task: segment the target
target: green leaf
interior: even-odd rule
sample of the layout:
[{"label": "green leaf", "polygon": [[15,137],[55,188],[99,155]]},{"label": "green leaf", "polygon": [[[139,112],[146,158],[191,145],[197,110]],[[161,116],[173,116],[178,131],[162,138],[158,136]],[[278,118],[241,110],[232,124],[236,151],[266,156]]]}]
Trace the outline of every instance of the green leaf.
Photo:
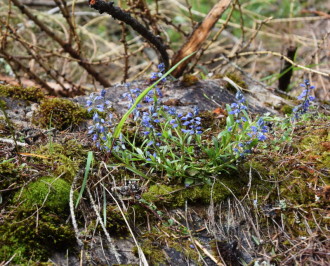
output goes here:
[{"label": "green leaf", "polygon": [[258,245],[260,245],[260,241],[259,240],[256,236],[252,235],[251,235],[254,242]]},{"label": "green leaf", "polygon": [[189,186],[193,184],[194,183],[194,179],[190,178],[186,178],[185,181],[185,186]]},{"label": "green leaf", "polygon": [[136,150],[138,154],[143,156],[144,158],[144,153],[143,152],[140,148],[136,148]]},{"label": "green leaf", "polygon": [[187,172],[189,175],[193,177],[200,173],[201,172],[195,169],[188,169]]}]

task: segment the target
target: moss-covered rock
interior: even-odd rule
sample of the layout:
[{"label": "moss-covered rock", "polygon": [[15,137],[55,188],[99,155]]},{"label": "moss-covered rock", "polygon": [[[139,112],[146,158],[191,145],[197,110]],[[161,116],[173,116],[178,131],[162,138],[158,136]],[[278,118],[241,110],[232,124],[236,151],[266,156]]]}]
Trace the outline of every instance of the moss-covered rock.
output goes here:
[{"label": "moss-covered rock", "polygon": [[[166,257],[162,246],[157,245],[157,242],[154,242],[147,238],[142,241],[141,248],[148,261],[149,262],[153,265],[166,265],[164,264],[166,261]],[[136,255],[138,254],[137,249],[134,249],[133,251]]]},{"label": "moss-covered rock", "polygon": [[75,235],[70,223],[66,222],[69,212],[69,202],[70,184],[61,178],[43,177],[36,181],[28,184],[15,194],[13,200],[14,205],[10,208],[13,210],[8,213],[0,223],[0,235],[2,236],[0,240],[0,261],[6,261],[14,254],[16,254],[12,262],[22,265],[30,261],[35,262],[46,262],[53,251],[63,251],[74,246],[75,240]]},{"label": "moss-covered rock", "polygon": [[77,126],[83,121],[89,117],[88,111],[84,108],[83,108],[69,100],[65,99],[57,98],[47,98],[40,103],[39,109],[33,120],[34,124],[46,128],[53,127],[59,130],[64,130],[72,126]]},{"label": "moss-covered rock", "polygon": [[44,146],[40,147],[34,152],[48,158],[43,160],[43,163],[49,166],[52,171],[54,176],[61,176],[61,178],[71,183],[79,168],[85,160],[87,152],[77,140],[69,140],[63,144],[55,143],[50,143]]},{"label": "moss-covered rock", "polygon": [[[219,75],[219,74],[213,76],[214,79],[227,77],[231,80],[236,84],[242,88],[245,89],[249,88],[243,79],[243,78],[239,73],[235,72],[228,72],[223,75]],[[226,86],[227,89],[232,92],[235,93],[237,92],[236,88],[228,82]]]},{"label": "moss-covered rock", "polygon": [[230,196],[232,192],[236,195],[243,191],[239,188],[243,187],[244,181],[236,177],[232,177],[221,181],[222,182],[216,181],[214,185],[205,184],[197,186],[186,187],[182,186],[172,186],[160,184],[151,185],[148,190],[142,194],[142,198],[147,201],[157,205],[170,206],[174,208],[184,206],[186,199],[189,203],[196,204],[209,204],[212,198],[214,203],[220,202]]},{"label": "moss-covered rock", "polygon": [[123,216],[118,207],[113,205],[108,205],[107,208],[106,229],[107,228],[112,235],[120,236],[122,237],[128,234],[128,228]]},{"label": "moss-covered rock", "polygon": [[49,177],[45,177],[29,184],[20,191],[16,193],[13,200],[15,204],[19,204],[19,209],[23,211],[29,211],[34,210],[42,207],[54,212],[60,213],[64,213],[68,211],[69,206],[69,202],[70,184],[64,180],[60,178]]},{"label": "moss-covered rock", "polygon": [[197,76],[190,74],[185,74],[182,79],[181,83],[184,87],[188,87],[197,84],[199,80]]},{"label": "moss-covered rock", "polygon": [[[281,149],[264,151],[259,155],[252,157],[245,165],[247,171],[252,167],[252,189],[258,192],[254,197],[258,206],[267,217],[272,217],[272,219],[280,219],[285,225],[286,230],[290,233],[290,238],[299,237],[305,237],[310,236],[312,230],[325,227],[329,222],[327,213],[328,197],[323,193],[330,184],[330,180],[327,174],[329,170],[330,160],[330,135],[328,127],[324,126],[324,121],[319,121],[307,121],[301,126],[297,126],[294,132],[292,143],[281,143]],[[260,220],[259,224],[263,224],[264,221]]]},{"label": "moss-covered rock", "polygon": [[37,212],[21,212],[17,213],[13,216],[7,216],[0,224],[0,261],[7,261],[15,254],[16,254],[11,262],[16,265],[37,265],[41,265],[40,262],[47,262],[52,252],[57,251],[65,251],[65,250],[73,247],[75,242],[75,236],[70,224],[66,224],[67,217],[59,215],[44,209],[42,209]]},{"label": "moss-covered rock", "polygon": [[11,85],[0,85],[0,97],[7,97],[28,101],[40,103],[39,102],[44,99],[45,96],[41,89],[36,87],[26,87]]}]

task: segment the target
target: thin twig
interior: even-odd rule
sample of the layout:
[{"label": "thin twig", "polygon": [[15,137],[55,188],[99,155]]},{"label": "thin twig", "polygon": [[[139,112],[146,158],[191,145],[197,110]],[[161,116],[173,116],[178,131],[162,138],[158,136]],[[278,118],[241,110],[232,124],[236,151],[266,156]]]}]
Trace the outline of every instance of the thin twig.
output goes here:
[{"label": "thin twig", "polygon": [[267,54],[279,57],[290,63],[295,67],[300,68],[309,72],[315,73],[321,75],[328,77],[330,77],[330,73],[327,73],[315,70],[304,66],[296,63],[287,57],[281,54],[281,53],[269,51],[253,51],[249,52],[245,52],[239,53],[233,56],[227,58],[229,58],[240,57],[250,55],[260,55]]},{"label": "thin twig", "polygon": [[110,235],[105,227],[96,205],[89,188],[87,185],[86,188],[91,204],[94,211],[97,217],[98,222],[99,222],[110,245],[111,250],[113,253],[119,265],[120,264],[121,264],[120,254],[118,253],[114,244],[110,236]]},{"label": "thin twig", "polygon": [[71,219],[75,234],[77,241],[78,244],[81,249],[83,246],[83,244],[80,238],[80,233],[78,229],[78,225],[77,224],[75,215],[73,199],[74,193],[74,188],[78,179],[78,173],[74,178],[72,182],[71,189],[70,187],[69,202],[71,217]]}]

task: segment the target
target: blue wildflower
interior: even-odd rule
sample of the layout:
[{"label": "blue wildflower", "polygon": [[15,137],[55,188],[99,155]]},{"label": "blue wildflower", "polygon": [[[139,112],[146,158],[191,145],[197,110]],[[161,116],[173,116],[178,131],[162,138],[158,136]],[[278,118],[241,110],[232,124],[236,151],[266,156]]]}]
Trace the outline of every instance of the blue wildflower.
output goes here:
[{"label": "blue wildflower", "polygon": [[302,92],[297,98],[298,100],[302,100],[303,102],[301,103],[293,109],[293,113],[294,115],[293,119],[299,119],[299,118],[302,114],[307,113],[308,110],[310,106],[311,102],[315,100],[315,97],[310,95],[311,91],[312,90],[316,87],[311,85],[308,79],[306,79],[303,84],[300,84],[300,86],[305,88]]},{"label": "blue wildflower", "polygon": [[230,105],[231,109],[231,111],[229,111],[229,114],[234,115],[236,119],[235,121],[241,129],[243,128],[243,123],[249,120],[244,116],[243,111],[248,109],[247,108],[245,101],[244,95],[239,91],[238,91],[235,96],[237,103],[233,103]]},{"label": "blue wildflower", "polygon": [[158,66],[159,73],[160,72],[162,72],[162,74],[165,70],[165,64],[164,63],[160,63]]}]

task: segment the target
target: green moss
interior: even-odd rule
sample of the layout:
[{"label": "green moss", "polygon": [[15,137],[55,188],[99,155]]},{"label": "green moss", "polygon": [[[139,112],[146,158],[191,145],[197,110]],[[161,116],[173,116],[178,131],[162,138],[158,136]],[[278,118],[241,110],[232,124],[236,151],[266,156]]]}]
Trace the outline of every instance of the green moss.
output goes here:
[{"label": "green moss", "polygon": [[6,112],[5,114],[7,107],[6,102],[0,99],[0,136],[5,135],[9,133],[10,133],[10,128],[8,126],[8,121],[6,119]]},{"label": "green moss", "polygon": [[[329,168],[330,162],[330,130],[327,128],[322,128],[320,129],[316,129],[309,132],[302,138],[300,142],[296,144],[297,148],[300,150],[307,150],[308,152],[305,157],[303,161],[313,162],[317,169],[321,169],[320,170]],[[330,178],[324,175],[324,179],[327,185],[330,185]]]},{"label": "green moss", "polygon": [[[171,242],[170,245],[173,248],[177,251],[183,254],[188,259],[192,261],[194,261],[194,263],[198,263],[200,257],[198,251],[194,248],[193,248],[194,246],[191,241],[187,240],[181,240],[177,241],[178,240]],[[201,263],[200,263],[196,265],[205,265]]]},{"label": "green moss", "polygon": [[18,170],[16,165],[7,160],[5,161],[0,162],[0,190],[7,189],[9,186],[17,181],[19,171]]},{"label": "green moss", "polygon": [[216,135],[217,134],[222,130],[224,129],[226,121],[227,113],[226,109],[218,108],[213,111],[214,112],[208,111],[202,111],[199,115],[200,118],[201,116],[202,125],[204,129],[211,129],[210,131],[212,135]]},{"label": "green moss", "polygon": [[69,203],[70,184],[60,178],[45,177],[31,183],[26,186],[20,191],[16,192],[13,200],[15,204],[20,204],[19,207],[20,210],[28,211],[43,207],[54,212],[62,213],[68,211]]},{"label": "green moss", "polygon": [[55,98],[49,98],[42,101],[39,107],[39,109],[35,117],[33,123],[44,128],[53,127],[59,130],[64,130],[72,126],[77,126],[83,121],[89,117],[88,111],[84,108],[83,108],[69,100],[65,99]]},{"label": "green moss", "polygon": [[292,114],[293,108],[294,107],[284,104],[280,109],[280,111],[284,114]]},{"label": "green moss", "polygon": [[0,261],[8,261],[15,253],[16,255],[12,261],[13,264],[18,265],[25,265],[33,263],[47,262],[51,253],[55,251],[63,251],[74,246],[75,240],[75,236],[70,224],[66,224],[66,216],[62,217],[55,213],[40,209],[37,214],[34,212],[20,212],[13,216],[6,217],[0,224],[0,235],[2,236],[0,240]]},{"label": "green moss", "polygon": [[47,261],[49,254],[55,250],[64,250],[72,246],[75,240],[74,233],[70,225],[66,223],[69,207],[69,202],[70,184],[60,178],[44,177],[34,182],[30,183],[21,190],[16,192],[13,199],[14,206],[18,206],[15,210],[11,212],[15,215],[6,217],[0,224],[0,235],[2,235],[0,250],[0,261],[8,260],[14,253],[18,253],[13,262],[17,264],[23,264],[30,260],[35,261]]},{"label": "green moss", "polygon": [[[157,227],[153,227],[149,232],[145,232],[142,236],[142,239],[139,239],[139,243],[141,243],[141,247],[148,261],[152,265],[166,265],[170,262],[166,259],[167,255],[163,248],[166,246],[172,255],[170,260],[173,262],[174,257],[184,257],[192,261],[197,265],[203,265],[200,263],[198,263],[199,259],[199,254],[196,249],[191,247],[191,241],[187,238],[182,236],[182,232],[177,235],[181,237],[173,238],[178,232],[178,228],[175,232],[171,229],[169,227],[158,224]],[[133,252],[138,256],[137,248],[134,246]],[[184,235],[188,236],[188,232]]]},{"label": "green moss", "polygon": [[[0,99],[0,110],[5,111],[7,109],[7,105],[6,101]],[[0,93],[1,94],[1,91]],[[1,95],[0,96],[1,98]]]},{"label": "green moss", "polygon": [[258,176],[259,175],[264,176],[268,174],[269,172],[269,171],[264,164],[264,163],[257,160],[253,160],[253,159],[246,162],[244,163],[244,167],[246,170],[247,172],[251,167],[251,169],[257,178]]},{"label": "green moss", "polygon": [[156,184],[149,187],[148,191],[142,194],[142,198],[147,201],[153,203],[157,205],[161,205],[174,207],[179,207],[184,206],[186,200],[193,204],[209,204],[211,199],[211,195],[215,203],[220,202],[227,198],[232,193],[224,186],[227,186],[231,191],[237,195],[239,194],[239,188],[243,186],[243,181],[235,177],[222,180],[223,184],[216,182],[213,187],[213,191],[211,185],[206,184],[199,186],[184,187],[182,186],[172,186]]},{"label": "green moss", "polygon": [[183,78],[182,79],[181,84],[185,87],[187,87],[197,84],[199,80],[195,75],[189,74],[184,74]]},{"label": "green moss", "polygon": [[7,97],[34,102],[39,102],[44,99],[45,96],[41,89],[36,87],[26,87],[10,85],[0,85],[0,96]]},{"label": "green moss", "polygon": [[52,176],[59,176],[69,182],[71,182],[84,161],[86,157],[87,151],[79,144],[77,140],[70,140],[62,144],[54,143],[50,143],[44,146],[39,147],[34,153],[48,157],[50,159],[44,159],[43,163],[49,166],[52,171]]},{"label": "green moss", "polygon": [[108,205],[107,208],[107,217],[106,222],[107,220],[106,226],[109,231],[113,235],[118,235],[122,236],[127,234],[128,233],[128,229],[124,219],[120,211],[117,206]]},{"label": "green moss", "polygon": [[[311,122],[305,122],[303,126],[297,128],[293,137],[293,142],[290,146],[286,143],[281,144],[287,153],[273,151],[269,152],[265,152],[261,155],[253,157],[244,165],[247,171],[252,167],[253,179],[252,184],[254,189],[258,190],[258,196],[263,203],[263,199],[267,194],[268,204],[277,205],[278,197],[285,201],[287,205],[298,205],[308,209],[316,204],[319,208],[324,202],[322,197],[317,203],[315,186],[322,186],[330,184],[330,178],[322,173],[327,169],[330,163],[329,149],[330,145],[330,136],[329,129],[323,126],[324,121],[315,121]],[[290,222],[290,214],[288,214],[288,223],[295,227],[295,223]],[[261,181],[256,181],[259,177],[263,177]],[[278,184],[277,189],[272,183]],[[318,128],[314,124],[319,124]]]},{"label": "green moss", "polygon": [[[245,89],[249,88],[248,87],[246,83],[245,83],[242,77],[239,73],[233,72],[229,72],[231,73],[226,73],[223,75],[214,75],[213,78],[222,78],[226,76],[227,77],[230,79],[236,84],[242,88]],[[235,87],[234,87],[228,82],[226,86],[226,88],[234,93],[238,92],[237,91]]]},{"label": "green moss", "polygon": [[[165,265],[166,259],[165,254],[161,245],[159,245],[159,238],[157,241],[153,239],[155,237],[150,237],[151,233],[154,236],[159,236],[159,232],[152,232],[148,234],[146,234],[142,237],[144,238],[140,243],[141,248],[147,260],[150,264],[151,265]],[[138,251],[136,247],[133,248],[133,253],[135,253],[137,257],[138,255]]]}]

